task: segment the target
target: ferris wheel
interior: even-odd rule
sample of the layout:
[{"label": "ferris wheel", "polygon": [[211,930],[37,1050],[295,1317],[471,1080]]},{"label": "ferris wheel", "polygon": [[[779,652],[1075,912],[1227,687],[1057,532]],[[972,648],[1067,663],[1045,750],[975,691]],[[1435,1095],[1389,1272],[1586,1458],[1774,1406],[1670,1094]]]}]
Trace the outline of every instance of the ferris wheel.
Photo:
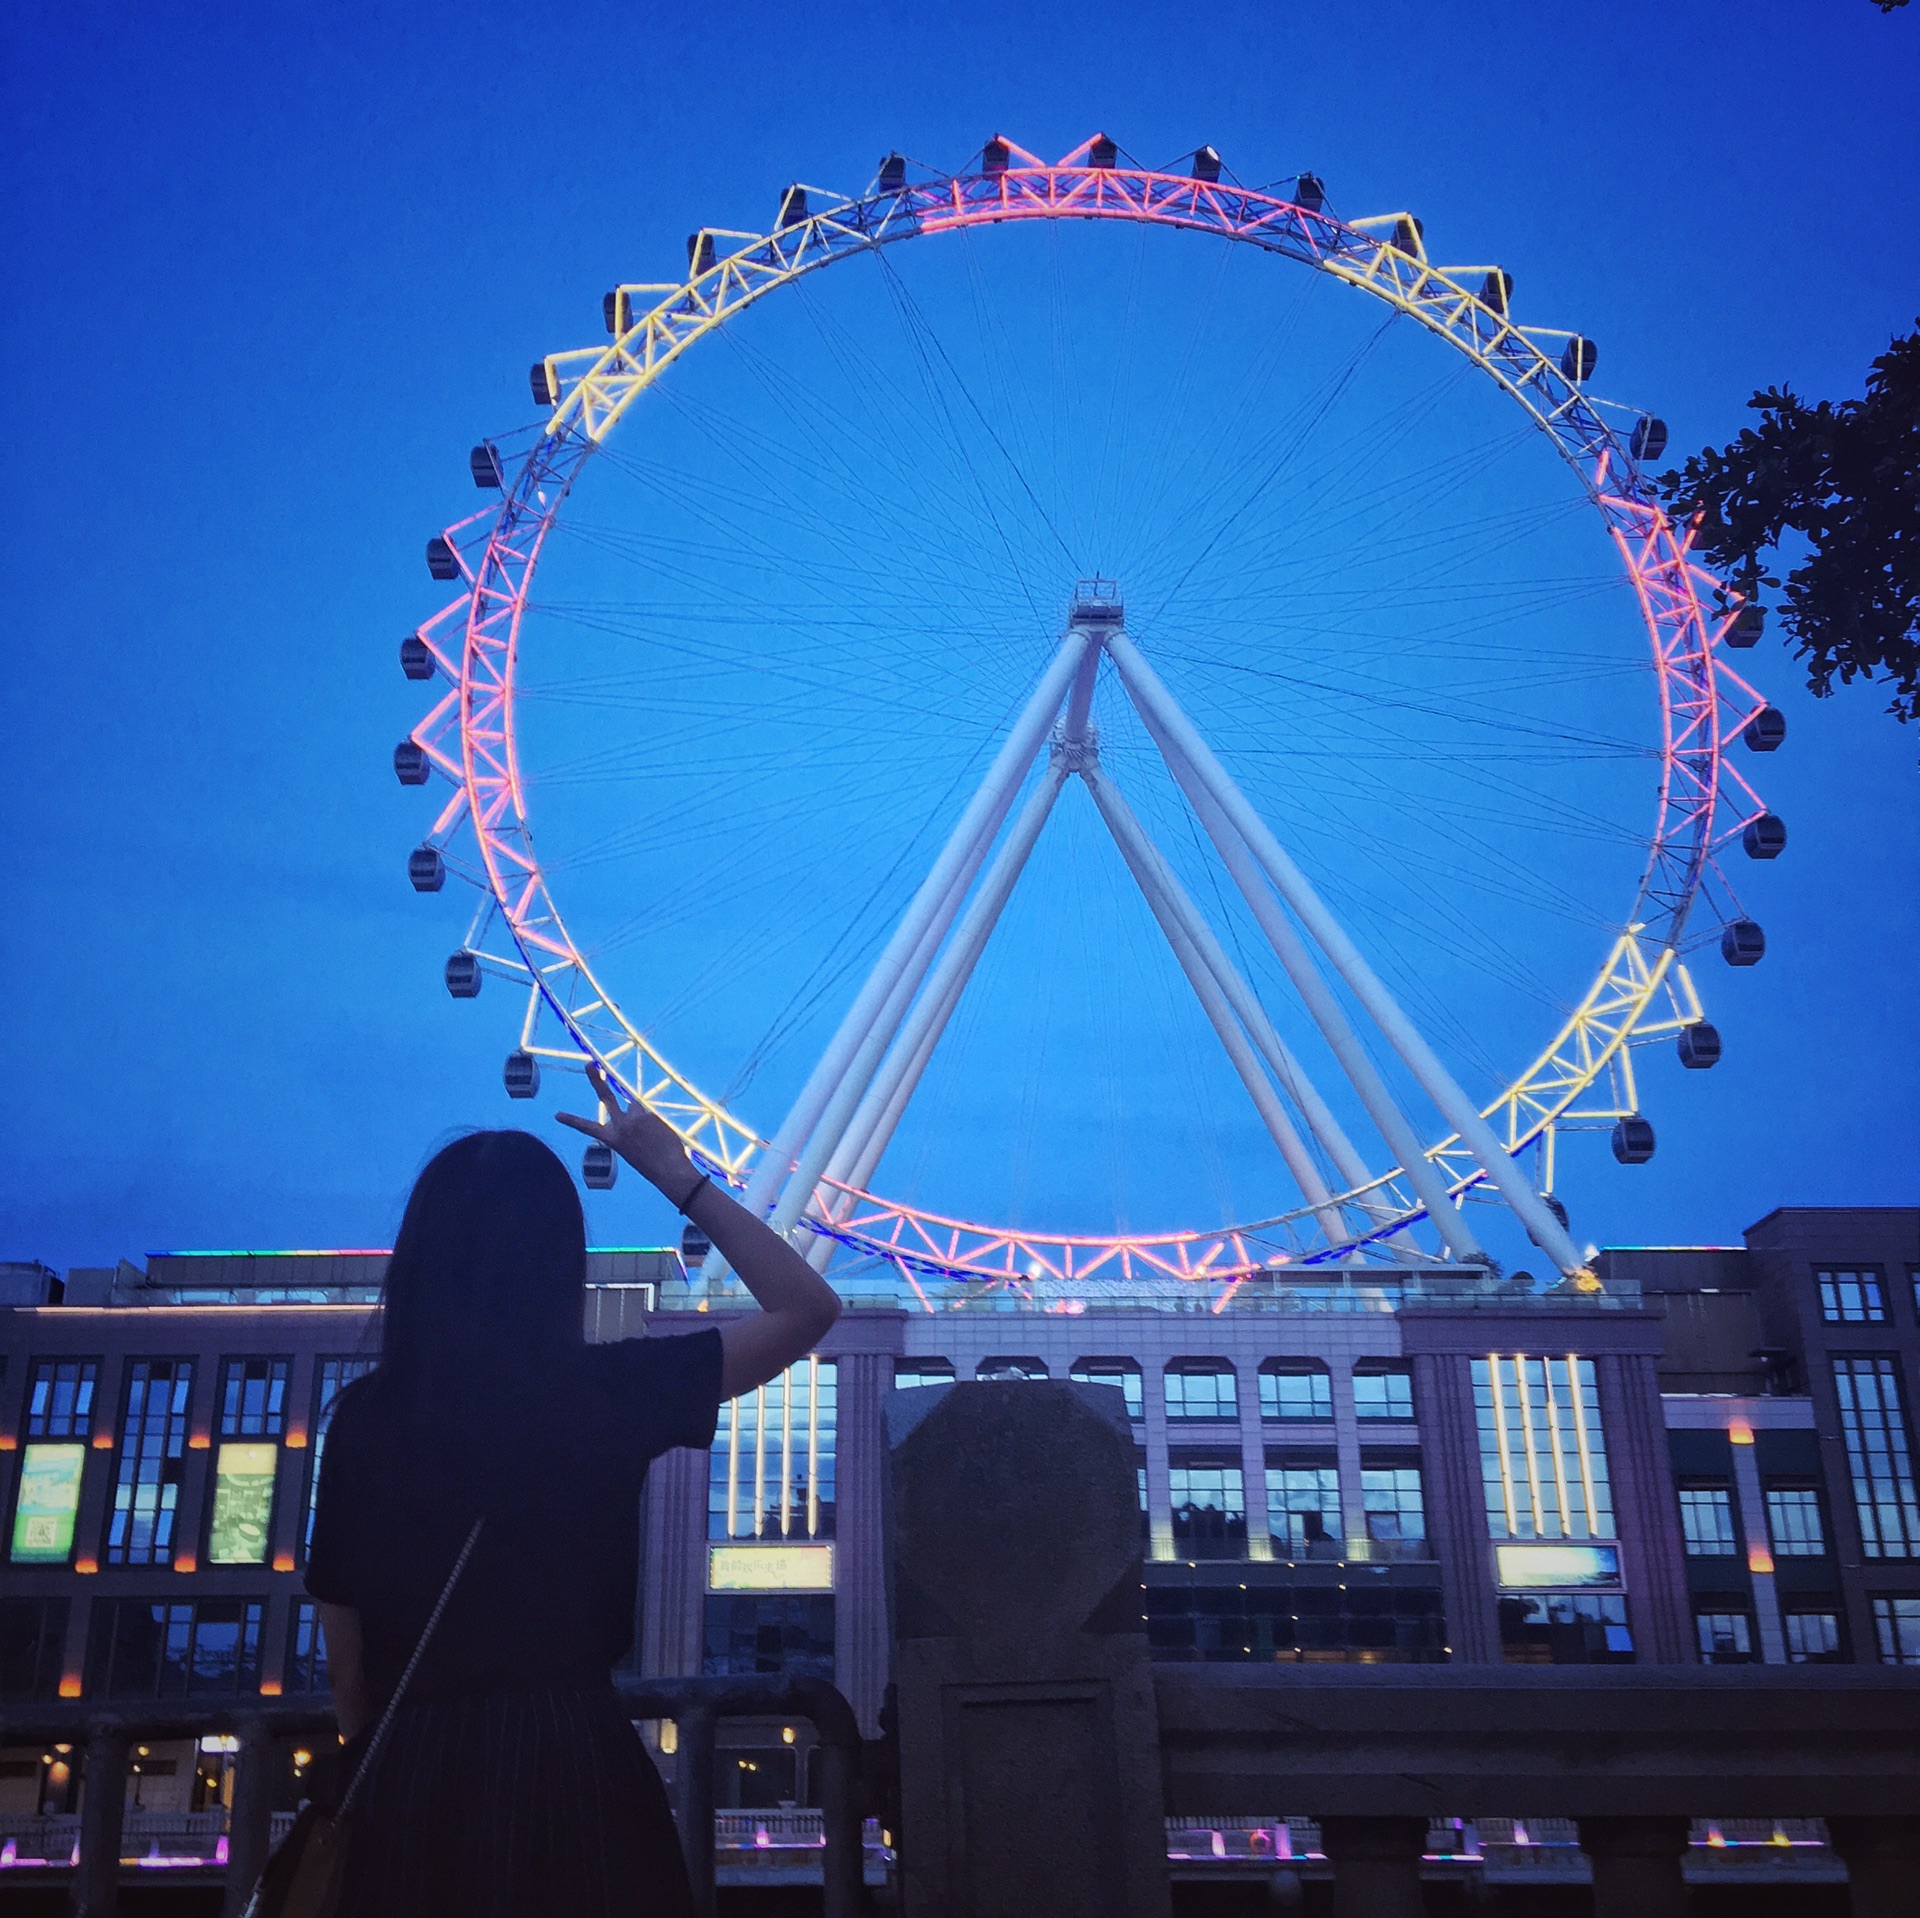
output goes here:
[{"label": "ferris wheel", "polygon": [[[837,1248],[890,1265],[904,1277],[1019,1287],[1189,1281],[1226,1296],[1248,1279],[1300,1266],[1431,1261],[1418,1234],[1437,1233],[1445,1259],[1486,1258],[1464,1200],[1495,1195],[1576,1288],[1596,1285],[1554,1193],[1557,1145],[1569,1131],[1605,1130],[1623,1164],[1652,1155],[1634,1054],[1664,1041],[1695,1071],[1720,1057],[1687,960],[1706,947],[1737,968],[1758,963],[1766,941],[1725,874],[1729,854],[1770,861],[1787,838],[1728,750],[1773,751],[1785,721],[1727,662],[1759,638],[1762,611],[1703,568],[1646,476],[1665,450],[1665,424],[1589,392],[1598,353],[1584,336],[1519,322],[1502,267],[1439,265],[1411,213],[1339,218],[1311,173],[1272,191],[1243,187],[1205,146],[1175,169],[1142,168],[1101,135],[1052,163],[998,137],[960,174],[935,173],[890,154],[858,198],[789,186],[772,233],[695,232],[685,280],[616,286],[603,303],[608,344],[552,354],[530,369],[542,425],[473,448],[472,480],[496,499],[427,542],[429,572],[455,595],[401,644],[402,669],[438,695],[394,756],[401,784],[444,786],[445,802],[407,864],[416,891],[438,893],[450,874],[478,890],[477,912],[444,977],[453,997],[473,998],[489,973],[524,991],[519,1042],[504,1067],[508,1094],[533,1097],[543,1066],[600,1065],[678,1130],[699,1162],[827,1264]],[[1071,219],[1195,231],[1326,275],[1449,345],[1552,442],[1608,536],[1634,595],[1657,690],[1657,787],[1634,890],[1567,1013],[1490,1097],[1469,1095],[1129,628],[1123,581],[1076,580],[1054,646],[782,1122],[764,1131],[662,1054],[642,1005],[626,1005],[571,929],[534,837],[517,699],[521,641],[537,567],[578,480],[643,396],[694,348],[754,304],[821,269],[931,235]],[[876,1173],[1065,787],[1083,786],[1297,1191],[1283,1208],[1225,1226],[1150,1232],[1061,1232],[962,1218],[875,1191]],[[1103,756],[1091,701],[1103,673],[1149,740],[1226,880],[1369,1128],[1366,1144],[1340,1117]],[[596,1145],[584,1164],[588,1185],[612,1184],[612,1158]],[[1409,1084],[1440,1121],[1435,1138],[1409,1110]]]}]

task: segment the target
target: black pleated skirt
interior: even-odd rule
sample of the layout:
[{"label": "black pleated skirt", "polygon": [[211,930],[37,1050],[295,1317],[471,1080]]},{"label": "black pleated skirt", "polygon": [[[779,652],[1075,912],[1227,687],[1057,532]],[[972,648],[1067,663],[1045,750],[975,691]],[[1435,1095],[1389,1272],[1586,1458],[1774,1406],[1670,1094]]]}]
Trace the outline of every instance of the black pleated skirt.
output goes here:
[{"label": "black pleated skirt", "polygon": [[664,1789],[648,1754],[609,1689],[584,1686],[530,1689],[425,1700],[404,1705],[351,1814],[341,1918],[425,1918],[442,1912],[468,1918],[692,1918],[690,1889]]}]

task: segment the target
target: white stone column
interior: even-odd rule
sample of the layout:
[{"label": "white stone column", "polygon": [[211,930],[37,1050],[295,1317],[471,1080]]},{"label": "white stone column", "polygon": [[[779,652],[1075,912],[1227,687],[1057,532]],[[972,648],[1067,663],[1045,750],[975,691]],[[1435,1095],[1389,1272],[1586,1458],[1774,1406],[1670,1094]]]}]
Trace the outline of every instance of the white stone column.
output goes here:
[{"label": "white stone column", "polygon": [[1772,1571],[1772,1545],[1766,1522],[1764,1494],[1756,1462],[1756,1450],[1749,1431],[1743,1443],[1737,1437],[1730,1447],[1737,1498],[1741,1516],[1744,1544],[1752,1585],[1763,1662],[1779,1665],[1788,1662],[1776,1581]]}]

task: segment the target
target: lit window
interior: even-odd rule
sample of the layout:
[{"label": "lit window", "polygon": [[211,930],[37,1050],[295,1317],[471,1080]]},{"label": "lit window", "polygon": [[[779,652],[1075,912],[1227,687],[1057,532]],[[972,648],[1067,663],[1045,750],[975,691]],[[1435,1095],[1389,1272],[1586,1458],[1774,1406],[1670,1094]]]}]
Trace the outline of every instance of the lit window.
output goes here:
[{"label": "lit window", "polygon": [[1331,1421],[1332,1415],[1330,1376],[1325,1366],[1268,1361],[1262,1365],[1259,1375],[1261,1418],[1275,1420]]},{"label": "lit window", "polygon": [[955,1382],[955,1369],[951,1362],[937,1358],[901,1358],[895,1360],[893,1384],[896,1389],[909,1389],[917,1387]]},{"label": "lit window", "polygon": [[1246,1524],[1242,1472],[1239,1464],[1222,1460],[1188,1459],[1170,1463],[1170,1499],[1176,1556],[1191,1559],[1236,1559],[1246,1556]]},{"label": "lit window", "polygon": [[1472,1373],[1484,1492],[1490,1532],[1495,1539],[1613,1538],[1614,1528],[1609,1476],[1593,1362],[1580,1356],[1534,1357],[1515,1355],[1473,1360]]},{"label": "lit window", "polygon": [[193,1365],[189,1359],[136,1359],[130,1364],[126,1406],[121,1431],[107,1549],[109,1564],[164,1565],[171,1563],[175,1515],[184,1466]]},{"label": "lit window", "polygon": [[1231,1420],[1237,1418],[1236,1378],[1232,1365],[1178,1361],[1168,1367],[1165,1375],[1166,1409],[1169,1420]]},{"label": "lit window", "polygon": [[1503,1662],[1522,1664],[1585,1664],[1633,1662],[1635,1650],[1624,1596],[1582,1592],[1543,1592],[1500,1596],[1498,1603]]},{"label": "lit window", "polygon": [[1775,1488],[1768,1489],[1765,1495],[1769,1531],[1775,1555],[1781,1557],[1822,1556],[1827,1550],[1818,1492],[1810,1488]]},{"label": "lit window", "polygon": [[292,1609],[283,1689],[288,1693],[317,1693],[329,1690],[326,1650],[315,1601],[302,1599],[296,1602]]},{"label": "lit window", "polygon": [[1266,1471],[1269,1532],[1277,1555],[1288,1560],[1336,1560],[1343,1557],[1338,1471],[1332,1464],[1269,1464]]},{"label": "lit window", "polygon": [[1071,1369],[1069,1377],[1076,1382],[1120,1387],[1124,1394],[1129,1420],[1141,1420],[1144,1416],[1143,1376],[1140,1365],[1130,1360],[1089,1358],[1078,1361]]},{"label": "lit window", "polygon": [[1899,1597],[1875,1597],[1872,1602],[1881,1663],[1920,1667],[1920,1597],[1903,1596]]},{"label": "lit window", "polygon": [[1920,1497],[1916,1494],[1911,1445],[1898,1371],[1892,1357],[1835,1358],[1834,1374],[1856,1508],[1867,1558],[1909,1558],[1920,1556]]},{"label": "lit window", "polygon": [[1050,1375],[1044,1361],[1035,1356],[1017,1355],[997,1355],[981,1359],[976,1368],[976,1379],[990,1382],[1012,1382],[1032,1380],[1046,1380]]},{"label": "lit window", "polygon": [[1679,1500],[1686,1554],[1693,1556],[1733,1555],[1738,1550],[1730,1491],[1724,1488],[1681,1488]]},{"label": "lit window", "polygon": [[263,1601],[243,1599],[207,1599],[174,1603],[136,1600],[95,1600],[90,1623],[88,1660],[89,1688],[94,1696],[126,1698],[245,1693],[257,1692]]},{"label": "lit window", "polygon": [[316,1397],[309,1474],[308,1503],[303,1548],[310,1546],[321,1466],[334,1401],[345,1386],[372,1369],[375,1361],[370,1357],[340,1356],[320,1359],[316,1371]]},{"label": "lit window", "polygon": [[1414,1417],[1411,1374],[1404,1368],[1369,1367],[1356,1370],[1353,1378],[1356,1417],[1362,1420],[1410,1420]]},{"label": "lit window", "polygon": [[283,1358],[229,1358],[223,1362],[220,1407],[220,1434],[223,1438],[278,1437],[282,1434],[290,1362]]},{"label": "lit window", "polygon": [[835,1536],[836,1362],[809,1356],[754,1390],[722,1405],[710,1454],[708,1535],[710,1539],[827,1539]]},{"label": "lit window", "polygon": [[28,1398],[27,1437],[31,1439],[87,1439],[91,1434],[93,1405],[98,1373],[97,1359],[40,1359],[34,1363]]},{"label": "lit window", "polygon": [[1709,1663],[1733,1663],[1754,1662],[1752,1622],[1744,1611],[1724,1611],[1698,1611],[1695,1616],[1699,1650],[1702,1661]]},{"label": "lit window", "polygon": [[1824,1320],[1829,1323],[1885,1323],[1886,1315],[1882,1278],[1878,1269],[1818,1269],[1816,1275]]},{"label": "lit window", "polygon": [[1783,1623],[1789,1662],[1838,1662],[1840,1658],[1840,1620],[1836,1614],[1829,1612],[1790,1612],[1784,1615]]},{"label": "lit window", "polygon": [[1363,1466],[1361,1477],[1365,1524],[1377,1558],[1427,1557],[1421,1474],[1417,1465]]}]

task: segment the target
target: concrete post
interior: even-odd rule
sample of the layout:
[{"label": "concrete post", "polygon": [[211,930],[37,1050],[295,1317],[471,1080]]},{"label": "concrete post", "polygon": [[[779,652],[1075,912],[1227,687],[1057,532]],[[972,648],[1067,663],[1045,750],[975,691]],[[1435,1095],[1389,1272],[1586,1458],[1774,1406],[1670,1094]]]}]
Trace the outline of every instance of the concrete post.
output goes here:
[{"label": "concrete post", "polygon": [[110,1723],[97,1726],[89,1733],[85,1747],[79,1859],[70,1894],[73,1918],[116,1918],[117,1911],[129,1739],[124,1727]]},{"label": "concrete post", "polygon": [[1690,1820],[1684,1816],[1582,1818],[1577,1821],[1580,1844],[1592,1867],[1594,1918],[1686,1918],[1690,1902],[1682,1868],[1688,1844]]},{"label": "concrete post", "polygon": [[875,1736],[888,1673],[888,1643],[881,1515],[881,1482],[887,1466],[884,1407],[892,1388],[893,1359],[887,1352],[844,1352],[837,1357],[837,1536],[835,1544],[835,1675],[865,1736]]},{"label": "concrete post", "polygon": [[1424,1817],[1332,1816],[1319,1818],[1323,1849],[1334,1872],[1333,1909],[1336,1918],[1423,1918],[1424,1906],[1419,1870],[1429,1823]]},{"label": "concrete post", "polygon": [[1830,1842],[1848,1869],[1852,1918],[1910,1918],[1915,1908],[1916,1885],[1920,1885],[1920,1818],[1839,1817],[1827,1819]]},{"label": "concrete post", "polygon": [[241,1723],[229,1831],[229,1853],[222,1906],[223,1918],[240,1918],[266,1864],[271,1845],[271,1827],[274,1786],[275,1738],[266,1724],[257,1718]]},{"label": "concrete post", "polygon": [[712,1711],[703,1705],[685,1710],[677,1720],[677,1809],[679,1834],[691,1888],[695,1918],[712,1918],[715,1910],[715,1720]]},{"label": "concrete post", "polygon": [[864,1903],[862,1824],[853,1801],[858,1788],[855,1750],[848,1746],[824,1743],[816,1747],[815,1760],[820,1766],[820,1795],[825,1842],[822,1860],[824,1918],[858,1918]]}]

